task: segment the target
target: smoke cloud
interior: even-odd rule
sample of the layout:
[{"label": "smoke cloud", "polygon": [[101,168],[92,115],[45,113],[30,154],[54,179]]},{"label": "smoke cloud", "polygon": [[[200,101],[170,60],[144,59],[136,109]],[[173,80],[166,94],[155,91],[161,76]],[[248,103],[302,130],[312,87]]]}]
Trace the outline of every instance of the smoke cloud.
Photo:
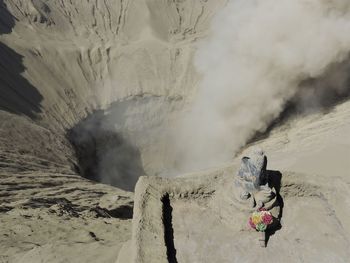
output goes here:
[{"label": "smoke cloud", "polygon": [[315,107],[330,88],[333,93],[340,95],[345,92],[343,87],[349,71],[347,60],[350,49],[350,1],[344,0],[231,0],[223,10],[217,14],[212,23],[210,36],[199,44],[194,62],[197,70],[202,77],[193,106],[182,123],[177,142],[178,147],[177,158],[178,169],[184,170],[207,167],[230,160],[237,151],[257,132],[263,132],[272,121],[280,115],[289,101],[294,100],[303,108]]}]

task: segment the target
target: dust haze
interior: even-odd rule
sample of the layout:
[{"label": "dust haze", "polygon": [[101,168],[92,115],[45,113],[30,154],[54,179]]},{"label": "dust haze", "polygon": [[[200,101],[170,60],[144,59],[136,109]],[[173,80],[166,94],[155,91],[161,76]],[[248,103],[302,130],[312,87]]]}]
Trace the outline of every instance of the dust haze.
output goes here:
[{"label": "dust haze", "polygon": [[209,36],[200,42],[194,61],[197,71],[201,74],[201,79],[193,106],[181,123],[181,129],[176,141],[178,151],[177,168],[188,170],[202,168],[229,161],[240,148],[257,132],[263,132],[273,120],[277,118],[285,109],[287,102],[293,101],[302,111],[317,110],[325,103],[329,94],[336,97],[348,92],[349,67],[348,58],[350,46],[350,3],[346,0],[299,0],[293,1],[285,0],[277,1],[233,0],[228,2],[227,6],[217,14],[212,23]]}]

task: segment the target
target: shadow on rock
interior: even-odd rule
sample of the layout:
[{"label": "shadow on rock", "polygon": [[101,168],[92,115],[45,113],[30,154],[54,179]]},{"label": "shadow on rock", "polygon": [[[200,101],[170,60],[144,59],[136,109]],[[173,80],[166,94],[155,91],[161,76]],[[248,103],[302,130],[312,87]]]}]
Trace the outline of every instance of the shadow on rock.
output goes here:
[{"label": "shadow on rock", "polygon": [[323,75],[316,78],[307,78],[300,82],[299,85],[298,92],[286,104],[283,111],[280,113],[279,117],[270,123],[266,130],[262,132],[258,132],[250,139],[248,143],[252,143],[258,141],[268,138],[273,130],[286,124],[292,119],[301,115],[301,116],[316,112],[328,113],[334,109],[338,105],[350,99],[350,56],[342,62],[331,64],[323,74]]},{"label": "shadow on rock", "polygon": [[[40,104],[43,99],[42,96],[34,86],[30,84],[28,80],[23,77],[22,74],[26,69],[23,63],[24,56],[19,54],[11,48],[0,41],[0,54],[1,58],[0,63],[0,109],[12,113],[26,115],[32,119],[36,118],[36,114],[41,112]],[[11,33],[15,23],[15,19],[8,10],[3,0],[0,0],[0,35]]]},{"label": "shadow on rock", "polygon": [[277,196],[277,204],[278,202],[280,208],[278,217],[273,223],[272,227],[266,231],[266,246],[268,242],[270,237],[275,234],[275,232],[281,229],[282,228],[281,221],[283,214],[284,202],[282,197],[280,194],[281,185],[282,179],[282,174],[280,171],[268,170],[267,171],[268,184],[270,188],[275,188]]},{"label": "shadow on rock", "polygon": [[13,15],[9,12],[6,5],[3,0],[0,0],[0,35],[3,34],[8,34],[12,32],[12,29],[15,25],[15,19]]},{"label": "shadow on rock", "polygon": [[113,209],[109,210],[98,206],[97,207],[92,209],[96,214],[97,217],[108,218],[118,218],[123,220],[132,219],[133,217],[133,205],[123,205]]}]

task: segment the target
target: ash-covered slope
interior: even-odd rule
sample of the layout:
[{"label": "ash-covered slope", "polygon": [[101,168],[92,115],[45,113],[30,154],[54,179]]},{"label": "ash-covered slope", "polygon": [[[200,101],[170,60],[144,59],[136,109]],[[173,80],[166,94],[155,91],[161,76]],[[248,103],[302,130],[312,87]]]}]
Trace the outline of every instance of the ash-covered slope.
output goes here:
[{"label": "ash-covered slope", "polygon": [[[107,129],[125,131],[138,148],[141,148],[142,159],[147,171],[154,173],[160,170],[146,151],[156,154],[153,142],[157,140],[154,134],[144,134],[143,130],[156,130],[167,117],[188,99],[195,87],[196,79],[191,61],[194,49],[193,42],[206,31],[211,17],[224,1],[175,2],[161,1],[114,1],[74,3],[69,1],[1,1],[1,95],[2,123],[8,123],[10,118],[7,114],[12,114],[10,125],[15,125],[18,132],[11,132],[11,141],[18,141],[25,137],[28,142],[38,144],[30,147],[20,146],[2,146],[2,152],[10,152],[19,156],[26,161],[26,169],[36,170],[35,166],[43,160],[49,162],[45,169],[58,166],[66,171],[72,163],[76,163],[74,153],[65,137],[68,129],[72,129],[95,110],[105,109],[113,103],[118,107],[118,114],[113,114],[113,120],[103,121]],[[4,158],[2,160],[4,170],[23,169],[18,158]],[[85,128],[92,132],[102,128],[96,126]],[[46,144],[48,135],[57,142]],[[38,138],[32,139],[32,133],[39,134]],[[126,99],[131,106],[124,106]],[[8,127],[1,132],[8,132]],[[0,137],[8,138],[7,134]],[[124,104],[118,105],[121,100]]]}]

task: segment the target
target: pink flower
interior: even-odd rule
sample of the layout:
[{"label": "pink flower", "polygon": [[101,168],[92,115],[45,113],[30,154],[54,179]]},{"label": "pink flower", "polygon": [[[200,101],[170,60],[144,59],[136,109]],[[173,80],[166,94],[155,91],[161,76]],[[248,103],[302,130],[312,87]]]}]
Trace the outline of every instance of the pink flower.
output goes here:
[{"label": "pink flower", "polygon": [[264,224],[268,225],[272,223],[273,219],[273,218],[270,212],[263,212],[262,216],[262,220]]}]

